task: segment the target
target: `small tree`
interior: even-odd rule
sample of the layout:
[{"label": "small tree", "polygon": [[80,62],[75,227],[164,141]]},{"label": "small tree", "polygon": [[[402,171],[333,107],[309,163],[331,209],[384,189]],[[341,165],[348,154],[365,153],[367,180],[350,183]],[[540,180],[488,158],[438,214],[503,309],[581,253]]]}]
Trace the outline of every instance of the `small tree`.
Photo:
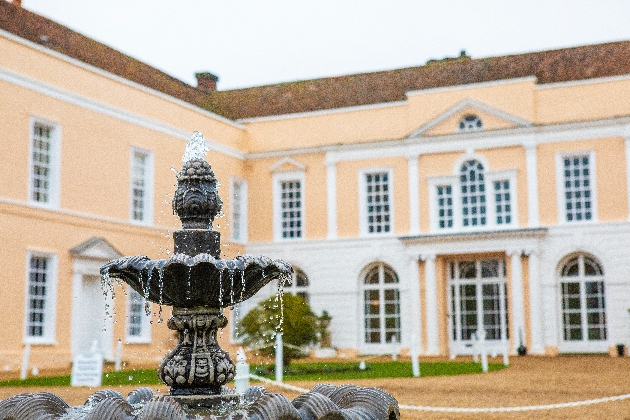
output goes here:
[{"label": "small tree", "polygon": [[260,303],[243,317],[240,321],[237,330],[245,345],[258,350],[261,354],[274,356],[275,335],[278,331],[283,334],[283,363],[286,368],[293,359],[307,356],[306,347],[319,343],[319,319],[312,311],[308,303],[300,296],[285,294],[282,298],[278,296],[273,296]]}]

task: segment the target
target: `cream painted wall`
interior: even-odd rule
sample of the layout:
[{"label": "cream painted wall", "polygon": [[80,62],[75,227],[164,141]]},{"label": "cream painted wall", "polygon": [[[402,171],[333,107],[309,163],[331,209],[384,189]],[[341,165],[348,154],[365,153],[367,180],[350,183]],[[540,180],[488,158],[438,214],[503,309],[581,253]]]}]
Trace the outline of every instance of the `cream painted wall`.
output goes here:
[{"label": "cream painted wall", "polygon": [[542,85],[536,87],[536,123],[541,124],[551,124],[565,122],[584,121],[609,118],[630,114],[630,77],[626,75],[617,78],[605,79],[600,81],[596,79],[588,82],[577,82],[548,86]]},{"label": "cream painted wall", "polygon": [[555,225],[559,221],[556,185],[556,154],[560,153],[580,151],[595,151],[595,159],[598,221],[606,222],[626,220],[628,216],[628,202],[626,178],[620,174],[625,174],[626,169],[624,144],[622,138],[608,138],[604,139],[580,140],[569,142],[541,144],[538,148],[538,169],[539,185],[540,220],[543,225]]},{"label": "cream painted wall", "polygon": [[534,121],[535,115],[535,79],[530,78],[511,80],[476,84],[451,88],[442,88],[417,91],[408,94],[409,124],[406,131],[411,132],[434,119],[464,100],[471,99],[529,121]]},{"label": "cream painted wall", "polygon": [[406,135],[406,108],[402,106],[380,107],[368,107],[338,112],[331,112],[303,114],[288,118],[263,118],[246,122],[246,128],[248,135],[248,152],[255,152],[290,149],[342,144],[348,144],[395,139]]},{"label": "cream painted wall", "polygon": [[84,64],[78,65],[74,62],[43,51],[29,43],[19,43],[0,34],[0,56],[3,57],[2,68],[26,77],[57,88],[121,110],[146,117],[189,132],[196,130],[206,133],[206,138],[237,149],[243,149],[244,131],[237,125],[217,116],[213,119],[212,114],[176,100],[169,99],[165,96],[144,88],[140,89],[131,86],[127,83],[122,83],[119,78],[105,75]]}]

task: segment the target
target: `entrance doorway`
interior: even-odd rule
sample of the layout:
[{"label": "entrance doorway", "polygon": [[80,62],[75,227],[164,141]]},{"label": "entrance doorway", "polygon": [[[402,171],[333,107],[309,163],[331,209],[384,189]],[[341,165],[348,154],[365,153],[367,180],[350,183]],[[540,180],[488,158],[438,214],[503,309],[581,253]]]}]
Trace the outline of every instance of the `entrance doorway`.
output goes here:
[{"label": "entrance doorway", "polygon": [[[93,346],[96,345],[96,350],[102,354],[106,359],[112,359],[113,323],[111,301],[105,299],[101,286],[101,280],[99,276],[91,275],[82,275],[80,284],[75,293],[74,321],[73,325],[72,344],[73,354],[89,353]],[[109,308],[105,307],[109,304]]]},{"label": "entrance doorway", "polygon": [[473,334],[485,334],[487,346],[490,352],[499,352],[508,340],[508,322],[505,259],[479,259],[477,260],[458,260],[449,262],[447,272],[450,316],[449,321],[450,350],[451,354],[473,354]]}]

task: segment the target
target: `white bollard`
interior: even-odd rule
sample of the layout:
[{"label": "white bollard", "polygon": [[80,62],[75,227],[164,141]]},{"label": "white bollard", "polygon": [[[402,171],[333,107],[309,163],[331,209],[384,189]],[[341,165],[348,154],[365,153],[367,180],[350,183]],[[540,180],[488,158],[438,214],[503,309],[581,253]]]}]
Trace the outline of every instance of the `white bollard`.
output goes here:
[{"label": "white bollard", "polygon": [[398,342],[395,336],[392,336],[390,341],[392,350],[392,361],[397,361],[397,359],[399,351],[397,347]]},{"label": "white bollard", "polygon": [[275,374],[277,382],[283,382],[283,345],[282,334],[278,333],[276,336],[276,344],[275,342],[276,351],[275,356],[276,354]]},{"label": "white bollard", "polygon": [[473,357],[473,361],[476,363],[480,362],[479,361],[479,345],[477,332],[473,332],[471,336],[472,343]]},{"label": "white bollard", "polygon": [[30,344],[26,344],[24,350],[21,369],[20,378],[22,380],[26,379],[27,375],[29,362],[30,358],[30,354],[31,348]]},{"label": "white bollard", "polygon": [[121,370],[122,351],[123,349],[122,343],[121,339],[118,339],[117,343],[115,359],[115,371],[118,372]]},{"label": "white bollard", "polygon": [[485,372],[483,373],[488,372],[488,354],[485,341],[486,341],[486,332],[482,331],[478,338],[479,342],[479,348],[481,356],[482,371]]},{"label": "white bollard", "polygon": [[412,335],[411,340],[411,355],[412,369],[412,373],[414,377],[419,377],[420,375],[420,368],[418,356],[418,341],[416,335]]},{"label": "white bollard", "polygon": [[246,356],[244,351],[241,346],[236,353],[236,373],[234,381],[235,381],[235,392],[242,395],[249,387],[249,364],[246,363]]},{"label": "white bollard", "polygon": [[508,356],[509,350],[509,343],[506,341],[505,340],[503,347],[503,362],[504,366],[509,366],[509,354]]}]

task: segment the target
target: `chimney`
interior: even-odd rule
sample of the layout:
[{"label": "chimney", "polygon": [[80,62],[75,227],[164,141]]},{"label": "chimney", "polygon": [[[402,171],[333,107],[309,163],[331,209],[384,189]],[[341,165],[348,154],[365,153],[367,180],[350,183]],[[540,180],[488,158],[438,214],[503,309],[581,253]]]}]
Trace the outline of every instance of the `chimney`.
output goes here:
[{"label": "chimney", "polygon": [[20,0],[12,0],[12,4],[18,7],[22,7],[22,1]]},{"label": "chimney", "polygon": [[203,91],[204,93],[208,93],[213,92],[217,90],[217,85],[218,77],[213,74],[209,72],[201,72],[195,74],[197,81],[197,89]]}]

